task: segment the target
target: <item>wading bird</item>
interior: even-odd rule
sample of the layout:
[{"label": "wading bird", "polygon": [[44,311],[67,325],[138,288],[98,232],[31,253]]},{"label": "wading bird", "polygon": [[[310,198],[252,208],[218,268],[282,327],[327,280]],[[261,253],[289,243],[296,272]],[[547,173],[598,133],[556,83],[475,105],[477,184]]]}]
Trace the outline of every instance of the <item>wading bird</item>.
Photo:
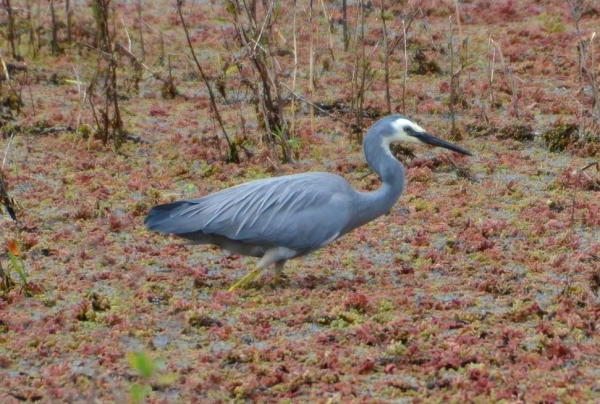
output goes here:
[{"label": "wading bird", "polygon": [[341,176],[324,172],[309,172],[253,181],[228,188],[201,198],[178,201],[153,207],[148,214],[144,223],[149,230],[175,235],[191,241],[191,244],[212,244],[235,253],[260,258],[255,268],[229,288],[244,287],[265,268],[274,263],[277,278],[281,275],[285,262],[289,259],[309,254],[325,246],[340,237],[388,212],[399,199],[405,184],[404,166],[390,153],[390,144],[405,142],[428,144],[441,147],[471,156],[469,151],[431,135],[409,118],[396,114],[381,119],[370,128],[364,139],[363,152],[368,164],[380,177],[382,184],[378,190],[371,192],[358,192]]}]

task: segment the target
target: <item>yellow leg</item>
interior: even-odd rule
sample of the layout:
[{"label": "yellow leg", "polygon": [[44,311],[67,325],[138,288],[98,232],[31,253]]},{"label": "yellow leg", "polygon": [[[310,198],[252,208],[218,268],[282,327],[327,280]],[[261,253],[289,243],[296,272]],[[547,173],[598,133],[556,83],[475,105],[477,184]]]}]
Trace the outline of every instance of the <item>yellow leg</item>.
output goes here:
[{"label": "yellow leg", "polygon": [[286,261],[287,260],[282,260],[275,263],[275,275],[273,281],[275,284],[279,284],[284,277],[283,272],[283,268]]},{"label": "yellow leg", "polygon": [[259,275],[262,270],[262,268],[257,267],[251,271],[246,275],[233,284],[228,290],[228,291],[232,291],[236,289],[237,288],[243,288],[247,287],[249,283]]}]

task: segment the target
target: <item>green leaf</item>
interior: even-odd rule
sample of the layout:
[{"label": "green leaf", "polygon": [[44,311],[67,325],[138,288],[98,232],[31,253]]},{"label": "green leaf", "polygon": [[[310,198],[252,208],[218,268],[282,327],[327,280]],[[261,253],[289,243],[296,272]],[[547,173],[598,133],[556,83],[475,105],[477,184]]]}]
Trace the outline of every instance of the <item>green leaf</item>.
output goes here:
[{"label": "green leaf", "polygon": [[145,378],[150,378],[155,370],[156,368],[155,364],[145,352],[139,351],[127,353],[126,357],[129,363],[130,367],[140,373],[141,376]]},{"label": "green leaf", "polygon": [[233,2],[229,1],[226,4],[226,9],[230,14],[234,14],[236,9],[235,4]]},{"label": "green leaf", "polygon": [[11,264],[12,269],[17,272],[24,286],[28,285],[27,284],[27,279],[26,275],[24,271],[24,266],[21,258],[21,263],[18,262],[17,258],[9,248],[8,253]]},{"label": "green leaf", "polygon": [[143,385],[138,383],[135,383],[130,386],[130,395],[134,402],[139,403],[143,402],[147,396],[148,396],[151,391],[151,386],[147,385]]},{"label": "green leaf", "polygon": [[165,386],[170,384],[177,380],[178,376],[176,374],[172,373],[165,373],[167,374],[160,375],[157,379],[158,384],[162,386]]},{"label": "green leaf", "polygon": [[225,73],[225,77],[228,77],[233,74],[237,72],[238,71],[238,67],[237,65],[233,65],[229,67],[228,67]]}]

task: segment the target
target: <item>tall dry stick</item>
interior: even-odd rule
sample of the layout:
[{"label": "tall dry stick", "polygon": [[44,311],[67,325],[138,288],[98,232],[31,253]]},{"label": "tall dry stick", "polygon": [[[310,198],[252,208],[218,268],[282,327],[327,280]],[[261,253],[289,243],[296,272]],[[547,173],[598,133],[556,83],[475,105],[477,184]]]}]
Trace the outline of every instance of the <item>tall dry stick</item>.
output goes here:
[{"label": "tall dry stick", "polygon": [[502,66],[503,66],[504,72],[508,80],[511,87],[512,100],[512,104],[515,115],[519,120],[518,100],[517,91],[514,77],[511,66],[506,64],[504,60],[502,51],[499,43],[496,43]]},{"label": "tall dry stick", "polygon": [[[120,112],[116,70],[118,66],[115,49],[113,45],[114,31],[111,33],[109,20],[114,20],[114,15],[110,15],[113,10],[110,5],[110,0],[97,0],[94,15],[96,22],[96,36],[98,47],[98,55],[97,68],[87,90],[92,113],[97,126],[97,130],[105,145],[112,136],[115,152],[119,152],[124,136],[124,127]],[[103,108],[95,108],[95,102],[94,91],[97,87],[98,78],[103,77],[102,84]]]},{"label": "tall dry stick", "polygon": [[[37,0],[37,8],[36,19],[36,23],[35,27],[36,31],[41,27],[40,19],[41,13],[41,0]],[[37,40],[37,50],[41,49],[42,44],[41,40],[41,36],[38,31]]]},{"label": "tall dry stick", "polygon": [[[362,144],[363,112],[366,78],[368,66],[366,54],[366,49],[364,41],[365,29],[365,12],[363,3],[360,1],[356,22],[355,40],[354,42],[355,60],[353,72],[353,97],[352,108],[354,112],[356,120],[356,124],[357,142]],[[360,52],[358,46],[360,40]]]},{"label": "tall dry stick", "polygon": [[461,38],[461,42],[464,37],[463,35],[461,21],[459,7],[459,0],[455,0],[455,13],[457,22],[457,26],[459,34],[459,38]]},{"label": "tall dry stick", "polygon": [[138,18],[139,32],[140,39],[141,53],[141,60],[144,61],[145,59],[145,48],[143,34],[142,13],[142,0],[138,0],[137,9]]},{"label": "tall dry stick", "polygon": [[58,54],[58,21],[57,23],[54,7],[54,0],[50,0],[50,7],[52,26],[52,55],[55,56]]},{"label": "tall dry stick", "polygon": [[35,24],[32,9],[33,5],[31,0],[27,0],[27,13],[29,24],[28,31],[29,29],[29,42],[31,49],[33,59],[37,58],[36,34]]},{"label": "tall dry stick", "polygon": [[386,104],[387,110],[387,114],[391,114],[391,98],[390,93],[389,70],[389,54],[387,50],[388,48],[388,35],[386,23],[386,18],[384,4],[384,0],[381,0],[381,17],[383,29],[384,53],[384,71],[385,93]]},{"label": "tall dry stick", "polygon": [[[274,41],[273,27],[277,16],[275,12],[275,1],[271,0],[265,16],[257,39],[249,38],[254,44],[253,50],[249,56],[261,79],[262,87],[261,91],[255,86],[264,118],[263,122],[271,144],[273,154],[276,159],[278,169],[281,170],[278,154],[274,144],[276,138],[282,149],[282,162],[292,162],[288,133],[288,126],[284,116],[282,92],[278,72],[280,67],[271,48]],[[259,31],[255,19],[250,18],[253,32]],[[264,33],[265,37],[264,46],[260,43]],[[275,95],[271,95],[271,89],[275,90]],[[240,24],[240,29],[246,34],[243,28]]]},{"label": "tall dry stick", "polygon": [[7,37],[10,46],[13,59],[16,59],[17,55],[15,44],[15,39],[16,39],[14,19],[13,12],[10,2],[10,0],[5,0],[5,7],[7,12],[8,18],[8,28]]},{"label": "tall dry stick", "polygon": [[455,74],[454,67],[454,43],[453,28],[452,19],[450,16],[449,20],[450,24],[450,37],[449,41],[450,55],[450,72],[451,70],[450,88],[449,107],[451,119],[451,139],[456,140],[460,138],[459,132],[456,126],[455,108],[454,110],[456,87],[455,89],[456,83],[460,69]]},{"label": "tall dry stick", "polygon": [[227,160],[234,162],[239,163],[239,156],[236,144],[232,142],[225,128],[216,104],[216,99],[209,80],[202,68],[202,67],[197,58],[190,38],[186,23],[181,10],[182,6],[183,0],[177,0],[177,9],[186,37],[189,48],[196,65],[199,71],[201,78],[205,85],[209,94],[211,108],[220,127],[228,146],[228,153]]},{"label": "tall dry stick", "polygon": [[512,91],[512,104],[515,115],[518,120],[520,120],[519,110],[518,105],[518,99],[516,86],[514,72],[513,74],[512,66],[508,65],[507,69],[509,77],[511,87]]},{"label": "tall dry stick", "polygon": [[[271,61],[271,73],[269,76],[276,94],[277,102],[277,121],[278,127],[277,129],[281,137],[284,162],[288,163],[292,162],[292,159],[290,145],[288,134],[288,129],[283,109],[283,100],[281,86],[279,81],[278,68],[278,64],[272,49],[272,44],[274,36],[273,31],[273,24],[268,20],[269,34],[269,39],[267,43],[268,48],[265,56],[269,57]],[[275,0],[271,0],[270,11],[265,19],[267,24],[267,19],[270,20],[275,4]]]},{"label": "tall dry stick", "polygon": [[[329,47],[331,49],[333,49],[334,42],[333,39],[333,21],[331,17],[327,12],[327,10],[323,0],[320,1],[322,8],[323,15],[327,23],[327,27]],[[332,58],[333,56],[333,51],[332,53]]]},{"label": "tall dry stick", "polygon": [[65,5],[66,9],[67,29],[67,40],[68,44],[71,44],[72,40],[72,33],[71,35],[72,29],[72,20],[73,16],[72,7],[70,1],[71,0],[66,0],[66,4]]},{"label": "tall dry stick", "polygon": [[[310,0],[309,21],[310,32],[309,45],[309,91],[311,95],[311,99],[314,99],[315,90],[314,85],[314,54],[313,33],[314,29],[313,24],[313,0]],[[311,105],[310,108],[311,133],[315,133],[314,109]]]},{"label": "tall dry stick", "polygon": [[406,27],[405,22],[406,21],[402,20],[403,35],[404,67],[403,83],[402,92],[402,110],[404,115],[406,115],[406,101],[405,103],[407,86],[408,68],[407,46],[406,31]]},{"label": "tall dry stick", "polygon": [[578,52],[578,71],[579,87],[580,101],[579,126],[578,135],[580,139],[583,135],[585,130],[585,118],[584,114],[585,102],[585,90],[584,92],[585,85],[584,81],[585,71],[584,63],[585,45],[581,32],[579,23],[582,15],[583,9],[581,8],[578,0],[565,0],[568,6],[573,20],[574,22],[578,38],[578,42],[577,46]]},{"label": "tall dry stick", "polygon": [[[274,26],[279,13],[274,0],[263,2],[263,7],[267,8],[261,25],[257,21],[256,12],[251,3],[249,7],[245,0],[240,3],[229,3],[229,10],[234,19],[234,25],[238,32],[241,46],[245,49],[244,53],[250,60],[254,71],[260,80],[253,82],[244,77],[241,82],[253,91],[256,102],[256,111],[260,125],[264,126],[265,135],[279,168],[280,161],[278,152],[275,146],[280,145],[282,149],[282,162],[292,162],[289,140],[289,128],[284,115],[282,90],[279,75],[280,67],[274,55],[273,45],[275,41]],[[243,19],[247,20],[249,27],[245,26]],[[245,10],[245,14],[241,14],[240,10]]]},{"label": "tall dry stick", "polygon": [[[292,91],[296,91],[296,84],[298,64],[298,56],[296,23],[297,19],[297,9],[298,8],[294,7],[293,20],[293,36],[294,58],[294,67],[292,77]],[[296,130],[295,125],[295,97],[292,97],[291,102],[291,113],[292,115],[290,129],[290,136],[295,137]]]},{"label": "tall dry stick", "polygon": [[[490,36],[488,40],[488,77],[490,96],[490,102],[492,106],[495,104],[495,100],[493,88],[494,74],[494,70],[496,54],[496,47],[495,42]],[[490,49],[492,54],[490,59]]]},{"label": "tall dry stick", "polygon": [[600,121],[600,93],[597,78],[595,56],[594,48],[595,40],[597,37],[596,32],[593,32],[590,39],[589,46],[589,52],[591,61],[589,70],[586,67],[586,73],[591,86],[593,95],[596,112],[595,116],[597,121]]},{"label": "tall dry stick", "polygon": [[348,33],[347,10],[347,0],[342,0],[342,12],[343,18],[342,16],[343,30],[343,35],[344,51],[346,52],[348,49],[349,42]]}]

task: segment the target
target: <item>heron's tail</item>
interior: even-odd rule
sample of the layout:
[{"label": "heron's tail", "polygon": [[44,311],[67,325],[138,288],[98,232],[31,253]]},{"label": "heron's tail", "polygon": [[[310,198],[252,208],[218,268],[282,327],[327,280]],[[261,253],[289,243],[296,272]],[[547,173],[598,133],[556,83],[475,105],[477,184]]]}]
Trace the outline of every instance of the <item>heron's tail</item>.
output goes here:
[{"label": "heron's tail", "polygon": [[191,203],[187,201],[177,201],[171,203],[154,206],[149,212],[144,221],[144,223],[147,229],[161,233],[174,234],[190,233],[190,219],[180,215],[180,213],[190,207]]}]

